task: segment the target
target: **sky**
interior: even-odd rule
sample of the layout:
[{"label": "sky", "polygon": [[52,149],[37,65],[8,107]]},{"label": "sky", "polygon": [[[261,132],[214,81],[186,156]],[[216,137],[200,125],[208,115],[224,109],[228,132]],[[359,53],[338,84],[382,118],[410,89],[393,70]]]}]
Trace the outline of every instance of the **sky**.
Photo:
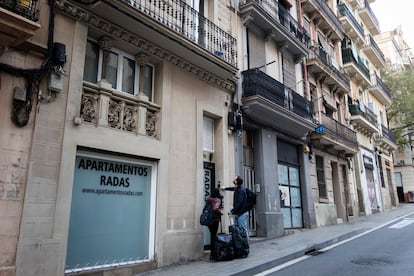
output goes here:
[{"label": "sky", "polygon": [[414,7],[414,0],[374,0],[376,1],[370,4],[373,11],[379,22],[381,32],[385,31],[389,31],[394,29],[400,25],[402,26],[403,35],[406,41],[410,47],[414,49]]}]

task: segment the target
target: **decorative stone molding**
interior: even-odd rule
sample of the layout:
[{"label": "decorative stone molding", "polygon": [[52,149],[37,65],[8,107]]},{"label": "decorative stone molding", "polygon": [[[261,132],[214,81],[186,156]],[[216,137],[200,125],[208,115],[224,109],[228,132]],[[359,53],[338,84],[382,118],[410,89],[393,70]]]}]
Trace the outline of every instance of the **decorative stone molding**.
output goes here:
[{"label": "decorative stone molding", "polygon": [[85,23],[106,33],[111,37],[115,39],[119,39],[155,56],[156,56],[166,61],[170,62],[184,70],[207,82],[230,92],[233,93],[235,89],[235,83],[220,78],[210,73],[169,52],[165,49],[151,43],[143,39],[137,35],[117,26],[106,20],[88,12],[75,4],[66,0],[56,0],[56,8],[61,12],[77,20]]},{"label": "decorative stone molding", "polygon": [[107,51],[111,50],[113,47],[113,39],[107,36],[102,36],[99,41],[99,45],[102,50]]},{"label": "decorative stone molding", "polygon": [[136,134],[149,136],[155,138],[159,138],[159,118],[160,106],[148,101],[148,96],[142,95],[132,96],[112,89],[107,81],[103,80],[96,84],[90,83],[85,81],[83,84],[83,90],[81,104],[80,117],[83,123],[89,123],[104,127],[108,127]]},{"label": "decorative stone molding", "polygon": [[148,55],[144,53],[140,53],[135,56],[135,58],[137,63],[141,65],[150,63],[150,59]]}]

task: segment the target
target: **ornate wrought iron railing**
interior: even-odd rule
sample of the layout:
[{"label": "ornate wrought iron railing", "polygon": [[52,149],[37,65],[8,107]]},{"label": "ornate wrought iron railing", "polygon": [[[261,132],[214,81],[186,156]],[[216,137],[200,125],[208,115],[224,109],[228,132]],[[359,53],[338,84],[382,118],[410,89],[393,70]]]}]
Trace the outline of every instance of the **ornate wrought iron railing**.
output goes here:
[{"label": "ornate wrought iron railing", "polygon": [[345,64],[350,62],[354,63],[357,68],[361,71],[368,80],[370,80],[370,74],[369,70],[359,59],[360,59],[358,55],[358,59],[358,60],[355,59],[352,53],[352,49],[348,48],[343,48],[342,51],[343,63]]},{"label": "ornate wrought iron railing", "polygon": [[360,106],[359,104],[352,104],[350,105],[349,106],[349,110],[352,116],[353,115],[360,115],[362,116],[372,124],[373,124],[376,128],[378,123],[377,120],[377,115],[367,107],[363,105]]},{"label": "ornate wrought iron railing", "polygon": [[260,96],[306,119],[313,120],[313,112],[312,114],[313,107],[312,103],[294,91],[258,69],[251,69],[243,72],[243,97],[256,96]]},{"label": "ornate wrought iron railing", "polygon": [[380,87],[383,92],[387,97],[391,99],[392,96],[390,91],[386,85],[377,74],[372,74],[372,79],[371,77],[372,85],[374,86],[376,85]]},{"label": "ornate wrought iron railing", "polygon": [[396,144],[397,144],[397,141],[395,136],[393,132],[386,127],[385,125],[381,125],[382,129],[382,136],[387,139]]},{"label": "ornate wrought iron railing", "polygon": [[364,3],[364,8],[366,8],[372,19],[374,24],[378,27],[379,27],[379,21],[376,16],[372,9],[371,9],[370,5],[367,0],[365,0]]},{"label": "ornate wrought iron railing", "polygon": [[121,0],[139,11],[155,20],[177,33],[181,35],[217,56],[233,66],[237,67],[237,40],[198,12],[183,1],[179,0]]},{"label": "ornate wrought iron railing", "polygon": [[385,62],[385,57],[382,51],[377,44],[374,39],[369,33],[366,37],[366,41],[367,45],[365,46],[371,47],[375,50],[382,60]]},{"label": "ornate wrought iron railing", "polygon": [[40,8],[40,0],[1,0],[0,3],[0,7],[1,7],[13,12],[33,21],[36,22],[39,20]]},{"label": "ornate wrought iron railing", "polygon": [[353,14],[346,5],[347,4],[339,4],[338,7],[339,12],[342,16],[346,16],[351,22],[354,27],[361,36],[363,37],[365,36],[363,27],[362,27]]},{"label": "ornate wrought iron railing", "polygon": [[332,71],[332,75],[334,76],[338,76],[341,81],[347,86],[349,86],[349,84],[350,80],[348,76],[345,72],[343,68],[338,66],[340,68],[339,69],[335,67],[333,61],[333,57],[331,56],[322,49],[319,46],[315,41],[314,43],[316,46],[314,51],[311,51],[309,55],[309,59],[312,59],[316,57],[325,65],[326,65],[328,69]]},{"label": "ornate wrought iron railing", "polygon": [[278,1],[274,0],[240,0],[240,6],[250,3],[254,3],[263,9],[268,15],[285,28],[295,37],[297,41],[304,45],[307,48],[309,48],[310,42],[310,36],[307,32],[305,28],[300,25],[297,21],[284,7],[280,5]]},{"label": "ornate wrought iron railing", "polygon": [[321,116],[321,123],[325,128],[326,130],[338,138],[346,141],[350,143],[355,146],[357,146],[358,145],[357,136],[356,132],[348,127],[322,113]]},{"label": "ornate wrought iron railing", "polygon": [[327,4],[326,1],[322,0],[312,0],[315,2],[334,25],[338,31],[343,32],[343,28],[341,23],[336,15]]}]

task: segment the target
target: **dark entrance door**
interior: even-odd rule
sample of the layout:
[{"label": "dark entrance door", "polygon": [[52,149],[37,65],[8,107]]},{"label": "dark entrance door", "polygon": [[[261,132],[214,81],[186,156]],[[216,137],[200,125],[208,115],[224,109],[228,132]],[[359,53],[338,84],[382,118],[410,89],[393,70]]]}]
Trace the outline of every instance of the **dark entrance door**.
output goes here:
[{"label": "dark entrance door", "polygon": [[[210,195],[213,188],[214,190],[215,186],[215,163],[205,162],[203,163],[204,169],[204,177],[203,181],[204,189],[204,199]],[[207,226],[203,226],[203,241],[205,251],[210,249],[210,235],[209,230]]]}]

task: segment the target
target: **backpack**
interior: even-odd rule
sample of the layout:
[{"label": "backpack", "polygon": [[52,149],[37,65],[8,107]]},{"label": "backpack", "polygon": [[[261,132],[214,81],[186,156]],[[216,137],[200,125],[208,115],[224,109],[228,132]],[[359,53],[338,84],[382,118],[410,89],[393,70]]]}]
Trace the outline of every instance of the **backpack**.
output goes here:
[{"label": "backpack", "polygon": [[257,194],[250,190],[251,189],[246,188],[247,202],[248,210],[249,210],[253,209],[254,205],[255,207],[256,201]]},{"label": "backpack", "polygon": [[200,224],[203,225],[207,226],[211,224],[213,220],[214,214],[212,206],[210,203],[206,203],[200,216]]}]

